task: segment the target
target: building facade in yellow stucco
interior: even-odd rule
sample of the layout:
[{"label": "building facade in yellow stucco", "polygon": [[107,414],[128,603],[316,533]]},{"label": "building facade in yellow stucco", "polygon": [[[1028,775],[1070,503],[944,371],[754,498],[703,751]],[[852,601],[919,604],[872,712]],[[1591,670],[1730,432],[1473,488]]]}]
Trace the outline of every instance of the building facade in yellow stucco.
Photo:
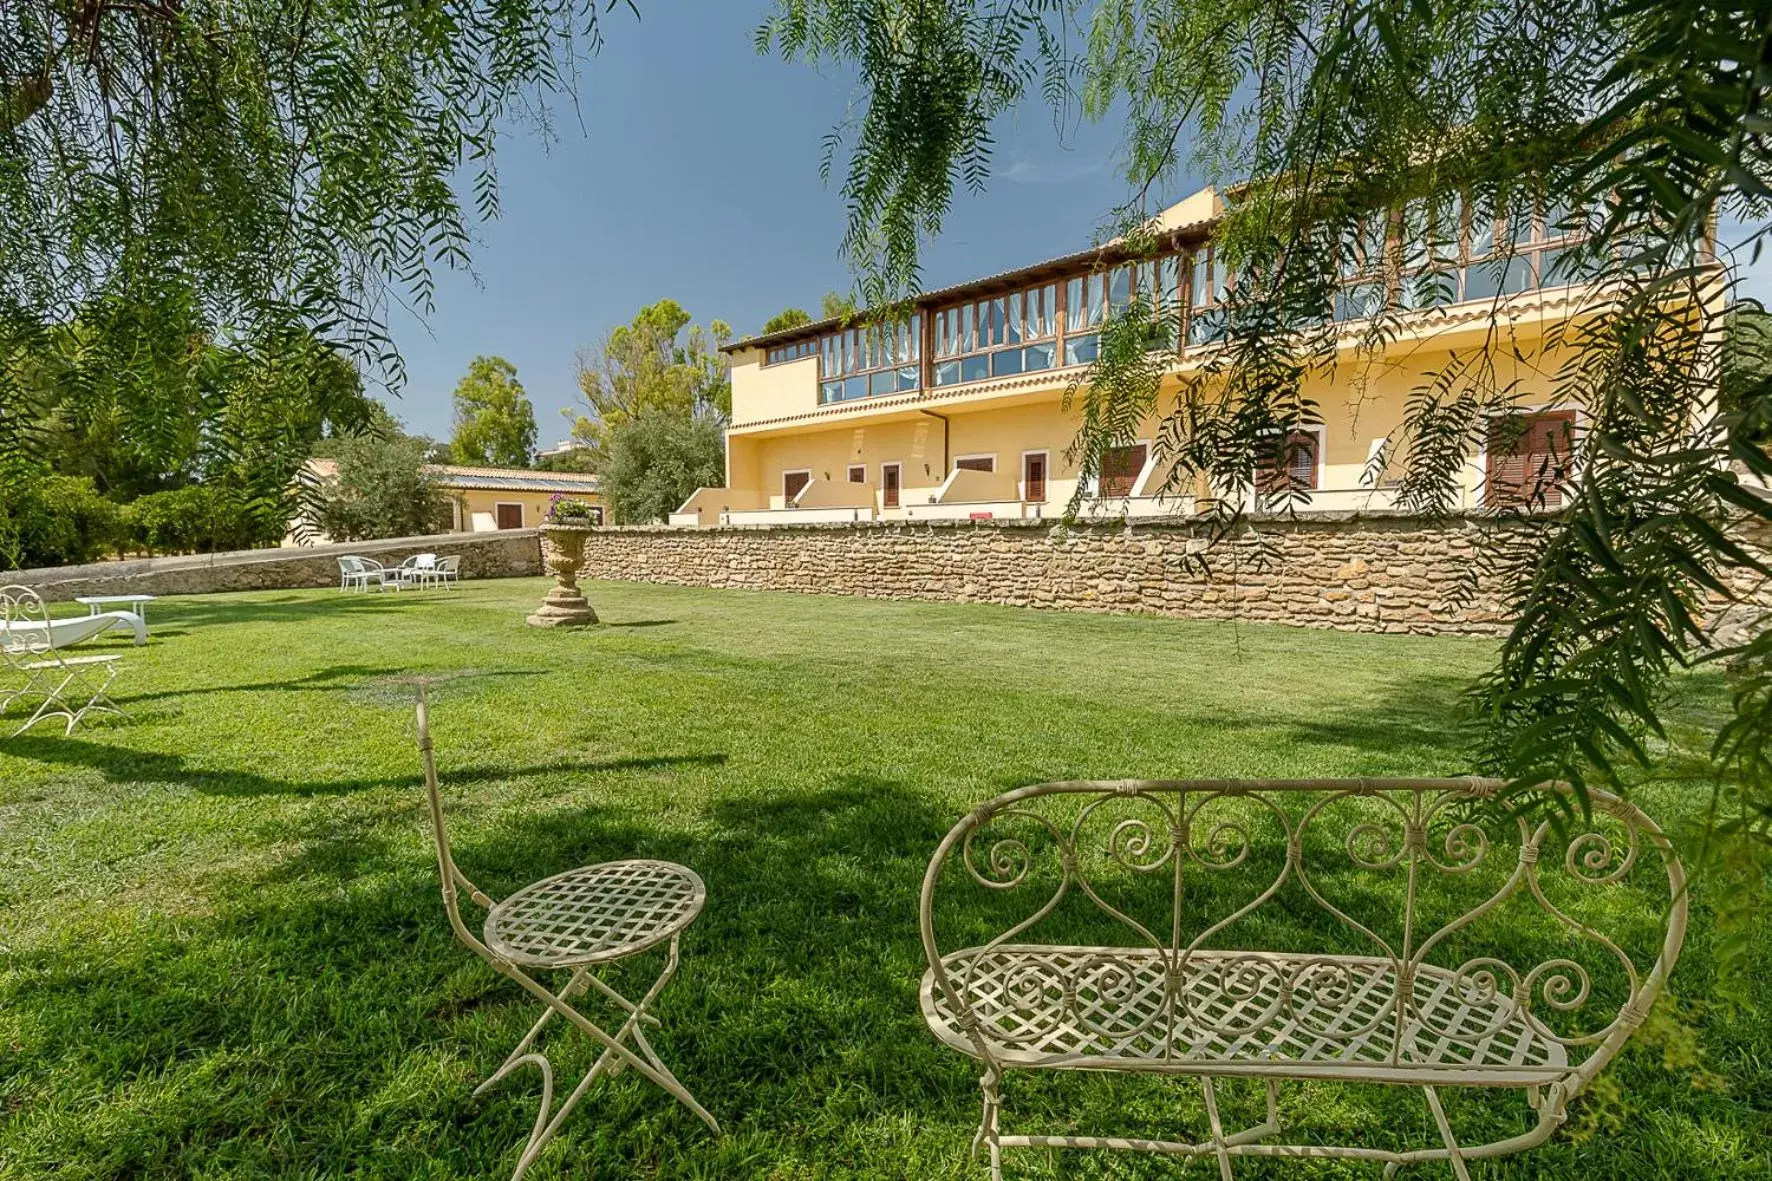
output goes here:
[{"label": "building facade in yellow stucco", "polygon": [[[1081,415],[1065,398],[1092,361],[1105,317],[1134,297],[1174,309],[1185,346],[1168,370],[1158,410],[1128,445],[1113,452],[1082,499],[1086,514],[1131,517],[1188,514],[1205,488],[1167,490],[1158,423],[1183,383],[1194,377],[1223,329],[1216,319],[1228,279],[1215,264],[1211,234],[1223,207],[1208,188],[1162,214],[1155,253],[1113,245],[924,295],[906,322],[882,327],[827,320],[731,344],[733,405],[725,486],[698,490],[671,520],[692,525],[1057,516],[1071,500],[1081,476],[1070,452]],[[1486,224],[1454,202],[1414,216],[1406,210],[1349,270],[1336,309],[1346,348],[1330,373],[1312,378],[1303,393],[1317,403],[1322,424],[1293,438],[1283,451],[1288,483],[1311,494],[1297,511],[1381,510],[1394,504],[1390,470],[1374,456],[1403,420],[1407,398],[1456,357],[1481,358],[1494,369],[1493,383],[1515,389],[1518,409],[1494,451],[1480,446],[1463,475],[1462,508],[1521,494],[1523,472],[1562,472],[1579,422],[1575,409],[1553,405],[1556,328],[1577,315],[1591,289],[1568,276],[1569,218],[1552,209]],[[1379,351],[1358,347],[1367,317],[1388,305],[1401,326]],[[1426,259],[1418,275],[1392,265],[1405,251]],[[1553,479],[1540,495],[1559,496]]]}]

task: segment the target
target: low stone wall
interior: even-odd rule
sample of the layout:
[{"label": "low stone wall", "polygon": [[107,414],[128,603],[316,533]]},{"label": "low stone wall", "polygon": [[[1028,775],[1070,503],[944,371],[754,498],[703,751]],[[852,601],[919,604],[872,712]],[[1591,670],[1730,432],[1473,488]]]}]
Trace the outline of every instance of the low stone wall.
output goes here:
[{"label": "low stone wall", "polygon": [[145,593],[159,595],[190,594],[245,590],[337,586],[339,579],[338,556],[348,554],[367,556],[391,566],[418,552],[460,556],[463,579],[533,576],[543,573],[537,529],[440,535],[98,563],[87,565],[0,572],[0,584],[23,584],[37,590],[46,600],[63,601],[83,596]]},{"label": "low stone wall", "polygon": [[1237,619],[1373,632],[1498,634],[1505,629],[1494,597],[1471,585],[1472,563],[1486,526],[1476,521],[1431,521],[1416,517],[1338,514],[1304,519],[1257,521],[1252,532],[1208,546],[1208,526],[1182,521],[1055,528],[1050,522],[1001,521],[691,528],[619,527],[597,530],[587,538],[585,577],[679,584],[1151,614],[1203,619]]}]

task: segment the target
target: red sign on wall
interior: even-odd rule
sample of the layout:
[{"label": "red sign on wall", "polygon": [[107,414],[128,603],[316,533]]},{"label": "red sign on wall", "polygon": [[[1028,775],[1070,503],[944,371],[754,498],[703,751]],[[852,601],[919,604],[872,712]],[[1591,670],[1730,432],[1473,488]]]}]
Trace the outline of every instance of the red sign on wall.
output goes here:
[{"label": "red sign on wall", "polygon": [[988,520],[993,519],[993,514],[990,512],[975,512],[970,514],[970,520]]}]

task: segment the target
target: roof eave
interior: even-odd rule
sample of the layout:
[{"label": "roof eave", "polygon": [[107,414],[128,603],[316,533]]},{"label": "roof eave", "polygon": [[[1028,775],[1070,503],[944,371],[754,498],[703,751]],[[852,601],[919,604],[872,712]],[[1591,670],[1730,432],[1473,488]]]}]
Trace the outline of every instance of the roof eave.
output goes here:
[{"label": "roof eave", "polygon": [[[1049,276],[1054,272],[1069,272],[1084,263],[1109,265],[1140,256],[1144,251],[1117,240],[1115,241],[1006,272],[1002,272],[920,294],[910,301],[913,307],[922,310],[966,296],[987,294],[993,290],[1011,288]],[[869,313],[864,311],[851,316],[829,317],[772,333],[759,334],[721,346],[720,351],[729,355],[742,351],[816,336],[845,325],[864,321]],[[1216,217],[1190,223],[1160,232],[1157,237],[1161,244],[1177,245],[1186,240],[1203,240],[1220,219]]]}]

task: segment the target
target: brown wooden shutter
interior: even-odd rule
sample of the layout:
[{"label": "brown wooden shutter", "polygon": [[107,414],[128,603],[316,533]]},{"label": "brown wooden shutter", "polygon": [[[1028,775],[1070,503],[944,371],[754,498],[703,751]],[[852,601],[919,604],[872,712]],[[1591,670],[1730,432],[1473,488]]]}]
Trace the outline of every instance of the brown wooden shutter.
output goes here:
[{"label": "brown wooden shutter", "polygon": [[898,508],[900,501],[900,464],[887,464],[882,467],[883,506],[887,508]]},{"label": "brown wooden shutter", "polygon": [[522,504],[500,503],[495,506],[497,528],[502,529],[519,529],[523,527],[523,513]]},{"label": "brown wooden shutter", "polygon": [[1046,472],[1047,456],[1043,454],[1027,455],[1024,460],[1024,499],[1029,502],[1042,503],[1046,500]]},{"label": "brown wooden shutter", "polygon": [[1562,502],[1562,484],[1568,477],[1573,438],[1574,412],[1555,411],[1515,416],[1495,422],[1490,428],[1486,448],[1484,502],[1491,507],[1530,506],[1559,507]]},{"label": "brown wooden shutter", "polygon": [[1100,482],[1100,497],[1104,499],[1115,499],[1130,496],[1135,483],[1146,462],[1148,448],[1143,443],[1130,446],[1111,448],[1104,452],[1101,465]]},{"label": "brown wooden shutter", "polygon": [[1283,444],[1277,443],[1275,450],[1258,469],[1256,475],[1256,491],[1264,498],[1283,494],[1291,489],[1312,490],[1317,488],[1319,439],[1314,431],[1297,430],[1288,433]]},{"label": "brown wooden shutter", "polygon": [[994,457],[988,456],[981,457],[969,457],[956,460],[954,465],[957,470],[970,470],[988,473],[992,473],[996,470]]}]

